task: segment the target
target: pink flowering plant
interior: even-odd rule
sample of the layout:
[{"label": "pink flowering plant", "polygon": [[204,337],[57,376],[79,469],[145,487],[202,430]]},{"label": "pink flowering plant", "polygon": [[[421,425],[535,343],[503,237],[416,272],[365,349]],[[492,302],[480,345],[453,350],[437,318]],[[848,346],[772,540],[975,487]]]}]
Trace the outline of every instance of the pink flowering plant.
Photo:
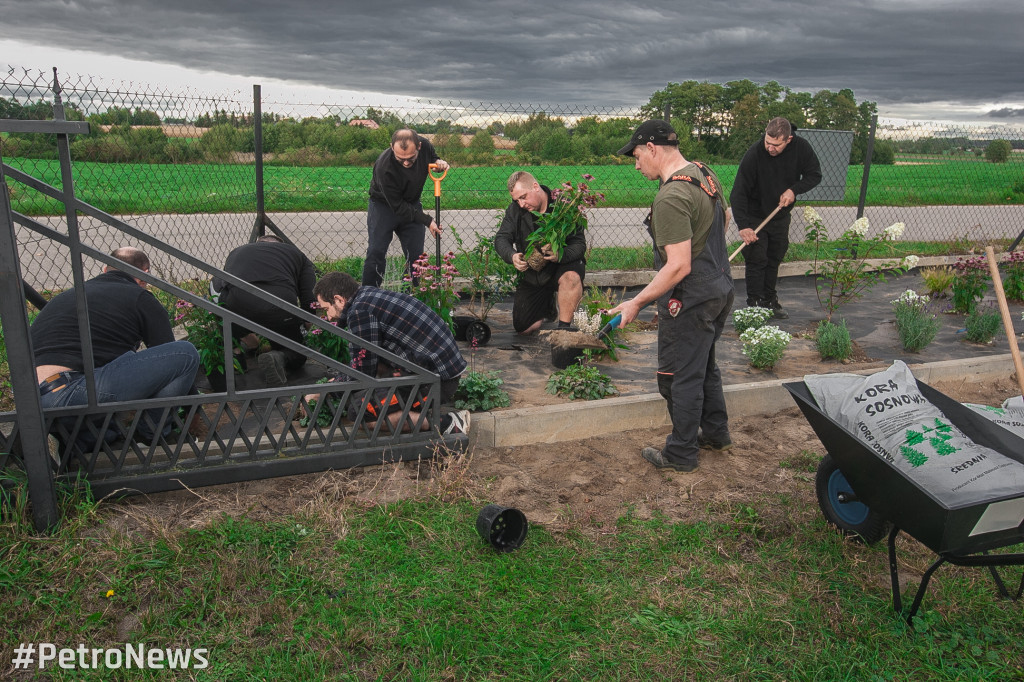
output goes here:
[{"label": "pink flowering plant", "polygon": [[[304,343],[307,347],[342,363],[349,363],[350,353],[347,341],[341,335],[333,333],[316,326],[312,326],[308,329],[303,331]],[[311,306],[316,313],[319,309],[318,304],[314,302]],[[330,324],[336,327],[338,323],[329,321]]]},{"label": "pink flowering plant", "polygon": [[587,223],[586,210],[605,200],[605,194],[592,191],[587,183],[594,180],[594,176],[585,173],[582,177],[585,182],[581,182],[574,186],[571,182],[563,182],[561,187],[552,190],[552,204],[550,213],[536,214],[536,227],[527,238],[526,252],[530,254],[527,260],[531,268],[539,271],[547,264],[542,255],[549,253],[560,254],[564,248],[569,237],[579,229],[586,229]]},{"label": "pink flowering plant", "polygon": [[454,278],[459,274],[453,263],[455,255],[450,250],[443,258],[440,265],[430,263],[430,259],[427,253],[421,254],[412,265],[412,275],[406,274],[403,280],[410,294],[430,307],[454,330],[453,310],[459,305],[459,297],[454,288]]}]

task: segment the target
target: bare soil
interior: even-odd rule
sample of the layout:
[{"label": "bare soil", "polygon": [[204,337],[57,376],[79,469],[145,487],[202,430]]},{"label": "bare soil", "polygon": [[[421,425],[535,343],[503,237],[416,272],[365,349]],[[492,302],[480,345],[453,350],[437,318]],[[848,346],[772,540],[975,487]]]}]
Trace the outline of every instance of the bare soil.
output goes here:
[{"label": "bare soil", "polygon": [[[778,533],[793,532],[809,520],[794,515],[793,508],[757,502],[781,494],[814,502],[814,467],[825,449],[795,405],[770,416],[747,417],[731,420],[734,448],[726,452],[701,451],[699,468],[691,473],[657,471],[638,455],[643,446],[660,446],[669,429],[628,431],[584,440],[505,448],[472,448],[467,454],[447,454],[432,461],[395,464],[226,485],[126,499],[118,504],[126,514],[111,514],[113,525],[147,529],[202,526],[223,513],[270,519],[313,513],[340,521],[353,510],[413,497],[434,496],[451,500],[464,495],[480,504],[492,502],[521,509],[532,524],[541,524],[556,534],[570,529],[591,534],[613,533],[616,520],[628,512],[645,519],[658,512],[673,521],[730,519],[756,508],[759,521]],[[1020,390],[1010,377],[989,383],[948,382],[935,384],[935,388],[960,401],[996,405]]]}]

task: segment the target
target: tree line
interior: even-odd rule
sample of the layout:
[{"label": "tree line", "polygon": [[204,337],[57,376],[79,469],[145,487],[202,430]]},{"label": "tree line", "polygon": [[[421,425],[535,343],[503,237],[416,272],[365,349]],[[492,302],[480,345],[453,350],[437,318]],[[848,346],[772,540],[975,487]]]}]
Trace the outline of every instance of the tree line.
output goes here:
[{"label": "tree line", "polygon": [[[564,118],[539,111],[522,118],[496,118],[486,125],[466,126],[444,119],[412,123],[387,110],[369,107],[360,118],[376,122],[377,129],[349,124],[350,119],[335,114],[297,120],[270,112],[262,113],[262,147],[267,165],[328,166],[368,166],[387,148],[393,131],[411,124],[419,133],[430,134],[441,158],[462,165],[560,164],[564,165],[629,163],[615,154],[640,119],[668,117],[680,136],[683,155],[715,163],[736,163],[750,145],[759,140],[768,121],[777,116],[786,117],[798,128],[854,131],[850,164],[863,163],[876,103],[856,100],[853,90],[799,92],[771,80],[763,85],[746,79],[721,84],[689,80],[654,92],[635,118],[587,116]],[[67,119],[92,122],[89,135],[74,136],[72,158],[83,161],[159,163],[244,162],[256,148],[253,114],[235,114],[221,109],[201,113],[193,120],[163,118],[153,110],[115,106],[86,116],[74,103],[64,104]],[[872,163],[894,163],[896,153],[948,153],[953,149],[972,150],[980,156],[989,141],[927,137],[901,141],[875,139]],[[56,140],[54,135],[8,134],[4,139],[5,156],[53,158]],[[0,98],[0,118],[52,119],[52,106],[44,101],[23,104]],[[198,128],[195,138],[168,137],[160,127],[162,123],[188,123]],[[495,139],[515,143],[495,145]],[[999,162],[999,153],[988,158]]]}]

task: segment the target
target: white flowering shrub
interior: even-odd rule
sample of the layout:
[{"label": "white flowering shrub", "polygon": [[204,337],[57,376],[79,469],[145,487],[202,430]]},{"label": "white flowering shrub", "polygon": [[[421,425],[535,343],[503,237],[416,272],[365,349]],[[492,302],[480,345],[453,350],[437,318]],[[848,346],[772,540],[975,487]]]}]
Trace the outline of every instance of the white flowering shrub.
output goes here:
[{"label": "white flowering shrub", "polygon": [[573,316],[573,325],[581,332],[596,335],[600,330],[602,325],[600,312],[593,315],[588,314],[587,311],[580,309],[575,312]]},{"label": "white flowering shrub", "polygon": [[738,334],[741,334],[749,329],[756,329],[765,326],[769,320],[773,317],[773,311],[769,308],[753,306],[735,310],[732,315],[734,326]]},{"label": "white flowering shrub", "polygon": [[885,280],[885,271],[889,270],[901,275],[918,263],[918,256],[907,256],[899,260],[885,261],[873,267],[867,263],[868,258],[890,257],[894,254],[891,242],[898,240],[903,234],[905,227],[904,223],[894,223],[872,238],[868,236],[870,226],[867,217],[858,218],[835,241],[829,241],[827,231],[820,216],[812,209],[805,208],[804,216],[808,223],[805,229],[806,241],[814,244],[813,273],[817,273],[816,288],[819,302],[826,312],[826,319],[830,321],[841,305],[850,300],[860,297],[878,283]]},{"label": "white flowering shrub", "polygon": [[780,360],[791,339],[791,335],[776,326],[766,326],[755,329],[749,329],[741,334],[742,352],[749,359],[751,366],[761,369],[770,369]]}]

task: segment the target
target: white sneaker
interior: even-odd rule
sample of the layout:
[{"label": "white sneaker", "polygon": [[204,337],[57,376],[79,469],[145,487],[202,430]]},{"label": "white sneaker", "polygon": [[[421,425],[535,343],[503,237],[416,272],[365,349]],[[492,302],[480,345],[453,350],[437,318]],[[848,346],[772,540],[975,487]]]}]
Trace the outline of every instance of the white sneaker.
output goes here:
[{"label": "white sneaker", "polygon": [[471,418],[471,413],[467,410],[456,411],[448,414],[451,420],[449,425],[443,432],[444,435],[455,434],[468,434]]}]

